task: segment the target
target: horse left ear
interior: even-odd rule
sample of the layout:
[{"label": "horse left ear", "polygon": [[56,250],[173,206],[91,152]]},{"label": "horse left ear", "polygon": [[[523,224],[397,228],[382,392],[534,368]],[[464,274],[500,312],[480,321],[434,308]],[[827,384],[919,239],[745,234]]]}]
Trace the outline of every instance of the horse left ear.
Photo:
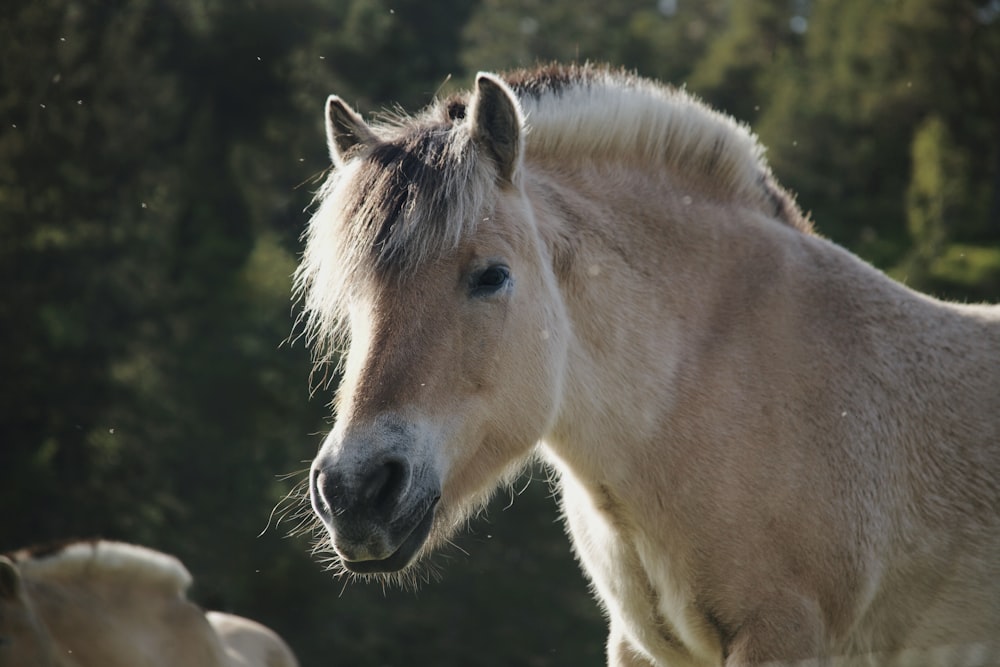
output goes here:
[{"label": "horse left ear", "polygon": [[5,556],[0,556],[0,600],[7,599],[15,599],[20,595],[21,587],[21,580],[19,571],[15,563]]},{"label": "horse left ear", "polygon": [[496,163],[501,178],[512,183],[521,158],[523,137],[523,116],[518,102],[514,94],[502,80],[491,74],[480,72],[476,79],[476,92],[470,104],[471,132],[473,139],[487,150]]}]

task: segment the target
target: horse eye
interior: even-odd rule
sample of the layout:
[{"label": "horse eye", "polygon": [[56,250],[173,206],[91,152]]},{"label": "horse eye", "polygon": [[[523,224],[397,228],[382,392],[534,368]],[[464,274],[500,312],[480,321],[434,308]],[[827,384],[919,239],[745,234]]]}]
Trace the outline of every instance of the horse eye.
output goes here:
[{"label": "horse eye", "polygon": [[492,294],[498,291],[508,283],[510,279],[510,271],[506,266],[500,265],[493,265],[475,274],[471,285],[473,294],[480,296],[484,296]]}]

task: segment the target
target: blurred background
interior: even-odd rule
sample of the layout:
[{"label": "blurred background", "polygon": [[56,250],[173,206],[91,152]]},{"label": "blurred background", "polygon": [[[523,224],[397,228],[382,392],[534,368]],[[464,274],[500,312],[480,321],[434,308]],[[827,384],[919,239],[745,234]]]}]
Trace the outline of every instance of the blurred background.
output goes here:
[{"label": "blurred background", "polygon": [[300,344],[285,344],[294,320],[289,287],[313,195],[328,166],[321,108],[333,91],[367,114],[398,105],[412,111],[470,81],[478,70],[511,68],[554,59],[611,62],[686,88],[752,126],[762,139],[775,172],[825,234],[913,287],[956,300],[1000,300],[1000,0],[435,0],[101,0],[4,0],[0,19],[0,551],[70,537],[104,536],[148,545],[179,556],[196,576],[192,596],[204,605],[261,619],[285,636],[305,665],[603,665],[604,623],[574,562],[542,471],[534,470],[505,492],[440,561],[443,579],[409,592],[337,580],[310,557],[308,536],[289,537],[296,523],[281,500],[298,484],[329,425],[329,390],[309,397],[309,356]]}]

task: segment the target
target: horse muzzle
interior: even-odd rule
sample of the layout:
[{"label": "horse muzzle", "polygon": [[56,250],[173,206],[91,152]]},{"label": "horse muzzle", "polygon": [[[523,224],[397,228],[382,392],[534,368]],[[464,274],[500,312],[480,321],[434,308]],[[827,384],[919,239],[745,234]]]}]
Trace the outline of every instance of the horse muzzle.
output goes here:
[{"label": "horse muzzle", "polygon": [[372,451],[372,447],[357,443],[339,442],[336,448],[337,455],[326,453],[326,443],[313,463],[310,478],[310,492],[312,507],[329,532],[334,549],[348,570],[355,573],[385,573],[399,571],[411,564],[429,535],[434,521],[435,509],[440,498],[440,485],[429,478],[425,466],[416,467],[407,457],[398,453],[398,447],[392,447],[378,455],[361,458],[348,456],[344,452]]}]

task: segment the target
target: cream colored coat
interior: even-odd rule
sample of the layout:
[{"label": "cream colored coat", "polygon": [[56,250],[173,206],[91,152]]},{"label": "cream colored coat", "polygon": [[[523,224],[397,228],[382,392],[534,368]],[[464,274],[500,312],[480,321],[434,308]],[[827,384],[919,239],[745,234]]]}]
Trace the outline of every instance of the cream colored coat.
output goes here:
[{"label": "cream colored coat", "polygon": [[0,555],[0,667],[298,667],[294,655],[282,639],[268,629],[248,619],[216,612],[205,613],[185,596],[192,577],[175,557],[145,548],[113,541],[75,542],[42,557],[24,556],[15,560]]},{"label": "cream colored coat", "polygon": [[749,666],[768,664],[985,664],[1000,657],[995,640],[1000,634],[1000,309],[945,303],[914,292],[816,234],[764,164],[761,149],[749,131],[678,91],[599,68],[551,68],[499,77],[481,74],[472,93],[437,103],[419,116],[372,128],[339,98],[329,98],[327,135],[335,168],[321,194],[297,277],[307,335],[322,365],[346,350],[335,425],[312,464],[311,501],[343,569],[356,574],[409,573],[539,447],[555,469],[571,540],[609,618],[608,660],[612,665]]}]

